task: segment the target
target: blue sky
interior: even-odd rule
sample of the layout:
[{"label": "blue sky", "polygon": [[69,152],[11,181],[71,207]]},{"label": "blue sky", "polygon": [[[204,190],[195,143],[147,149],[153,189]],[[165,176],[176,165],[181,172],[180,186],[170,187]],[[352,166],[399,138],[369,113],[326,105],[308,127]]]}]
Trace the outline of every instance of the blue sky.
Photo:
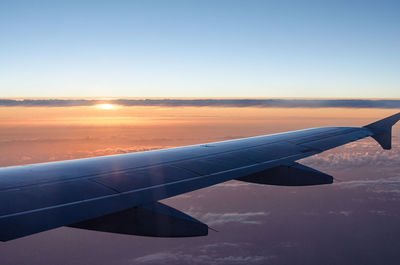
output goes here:
[{"label": "blue sky", "polygon": [[279,97],[400,98],[400,1],[394,1],[168,1],[0,1],[0,97],[221,97]]}]

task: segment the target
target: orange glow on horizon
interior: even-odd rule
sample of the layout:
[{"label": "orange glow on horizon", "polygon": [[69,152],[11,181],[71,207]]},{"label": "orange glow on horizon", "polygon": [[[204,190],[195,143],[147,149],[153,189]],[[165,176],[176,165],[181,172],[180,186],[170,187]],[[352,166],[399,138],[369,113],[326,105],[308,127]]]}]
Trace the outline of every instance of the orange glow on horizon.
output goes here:
[{"label": "orange glow on horizon", "polygon": [[[13,165],[79,158],[155,149],[211,142],[315,127],[328,126],[362,126],[389,115],[393,114],[394,110],[388,109],[300,108],[215,107],[185,107],[105,105],[99,104],[95,106],[41,107],[0,107],[0,152],[3,151],[0,161],[0,166]],[[393,132],[395,136],[400,134],[400,126],[396,126]]]},{"label": "orange glow on horizon", "polygon": [[352,126],[363,125],[383,117],[393,114],[393,109],[356,109],[334,108],[281,108],[233,107],[173,107],[151,106],[126,106],[104,103],[93,106],[51,107],[0,107],[0,126],[82,126],[151,126],[212,126],[216,128],[224,126],[243,126],[250,129],[256,127],[261,128],[274,127],[278,124],[285,130],[324,126]]},{"label": "orange glow on horizon", "polygon": [[100,109],[107,110],[113,110],[117,108],[117,106],[113,104],[106,103],[104,104],[96,105],[95,107]]}]

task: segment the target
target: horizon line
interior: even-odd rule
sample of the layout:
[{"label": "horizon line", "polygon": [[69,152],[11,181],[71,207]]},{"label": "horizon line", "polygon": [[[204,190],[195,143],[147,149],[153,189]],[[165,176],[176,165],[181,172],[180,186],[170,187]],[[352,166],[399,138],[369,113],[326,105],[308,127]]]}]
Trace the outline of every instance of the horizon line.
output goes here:
[{"label": "horizon line", "polygon": [[305,98],[0,98],[0,107],[68,107],[93,106],[107,103],[126,107],[133,106],[152,106],[175,107],[247,107],[270,108],[365,108],[400,109],[400,99],[327,99]]}]

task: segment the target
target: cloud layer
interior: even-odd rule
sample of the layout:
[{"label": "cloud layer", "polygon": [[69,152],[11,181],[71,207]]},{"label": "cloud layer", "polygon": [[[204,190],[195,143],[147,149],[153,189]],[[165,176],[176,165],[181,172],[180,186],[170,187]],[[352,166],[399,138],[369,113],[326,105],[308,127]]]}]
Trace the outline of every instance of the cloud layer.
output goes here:
[{"label": "cloud layer", "polygon": [[184,251],[181,249],[172,249],[169,251],[150,254],[139,257],[133,260],[133,264],[208,264],[212,265],[233,264],[250,264],[254,265],[263,264],[273,264],[273,261],[277,258],[273,255],[249,255],[249,252],[245,250],[254,246],[247,243],[239,243],[220,242],[197,246],[199,247],[190,248],[190,251]]},{"label": "cloud layer", "polygon": [[110,103],[125,106],[156,106],[179,107],[185,106],[200,107],[259,107],[266,108],[270,107],[293,108],[372,108],[395,109],[400,108],[400,100],[395,99],[389,100],[355,99],[268,99],[115,99],[111,100],[89,99],[0,99],[0,106],[50,107],[88,106],[106,103]]}]

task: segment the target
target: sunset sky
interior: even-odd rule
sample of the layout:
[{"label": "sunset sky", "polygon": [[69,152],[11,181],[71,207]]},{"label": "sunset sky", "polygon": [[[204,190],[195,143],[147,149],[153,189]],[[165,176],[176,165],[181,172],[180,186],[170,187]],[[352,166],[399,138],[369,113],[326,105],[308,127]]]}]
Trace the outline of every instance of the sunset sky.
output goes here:
[{"label": "sunset sky", "polygon": [[[0,0],[0,167],[4,167],[144,151],[234,139],[323,126],[363,126],[400,111],[400,0],[342,0],[203,0],[114,0]],[[154,264],[189,265],[288,265],[344,265],[386,265],[399,264],[400,234],[400,124],[393,128],[393,150],[382,150],[371,137],[299,161],[334,177],[334,184],[309,187],[282,187],[244,183],[235,180],[163,200],[167,204],[215,228],[207,237],[175,239],[140,237],[88,231],[63,227],[0,244],[0,263],[10,265],[88,265],[149,265]]]},{"label": "sunset sky", "polygon": [[367,0],[309,1],[242,1],[238,0],[204,1],[181,0],[159,1],[45,1],[1,0],[0,5],[0,97],[240,97],[279,97],[400,98],[400,92],[400,16],[400,2],[395,0],[373,1]]}]

